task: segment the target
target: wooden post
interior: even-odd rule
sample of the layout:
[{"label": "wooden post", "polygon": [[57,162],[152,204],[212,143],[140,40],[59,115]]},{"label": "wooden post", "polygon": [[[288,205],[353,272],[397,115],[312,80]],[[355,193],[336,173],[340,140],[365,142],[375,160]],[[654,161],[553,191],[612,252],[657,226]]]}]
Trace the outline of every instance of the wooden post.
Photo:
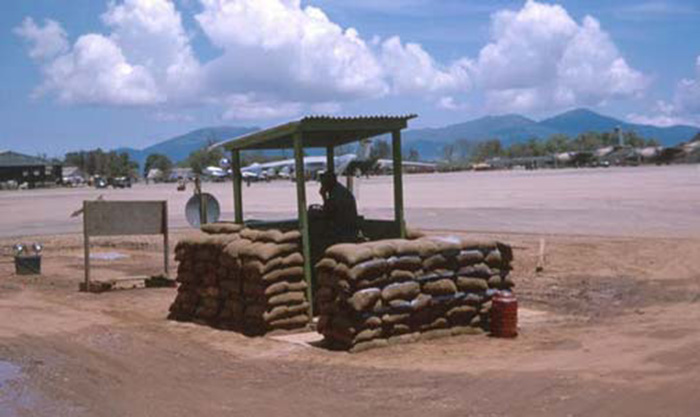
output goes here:
[{"label": "wooden post", "polygon": [[307,286],[307,296],[309,304],[309,318],[313,319],[313,297],[311,261],[310,240],[308,218],[305,188],[305,177],[303,151],[302,133],[298,132],[294,134],[294,146],[295,168],[298,208],[298,214],[299,226],[302,237],[302,245],[304,261],[304,273]]},{"label": "wooden post", "polygon": [[326,149],[326,161],[327,163],[326,172],[335,172],[334,155],[334,147],[332,146],[327,146]]},{"label": "wooden post", "polygon": [[168,215],[167,202],[163,202],[163,211],[162,230],[164,242],[164,270],[166,278],[169,278],[169,243],[168,220]]},{"label": "wooden post", "polygon": [[545,262],[545,240],[544,238],[540,238],[539,252],[538,261],[536,267],[536,272],[541,272],[544,270]]},{"label": "wooden post", "polygon": [[84,241],[84,258],[85,280],[85,291],[88,292],[90,291],[90,243],[88,230],[87,217],[87,211],[88,209],[86,200],[83,203],[83,219]]},{"label": "wooden post", "polygon": [[231,161],[233,180],[234,209],[235,222],[239,224],[243,224],[243,215],[242,192],[242,179],[240,163],[240,151],[236,149],[232,151],[232,156]]},{"label": "wooden post", "polygon": [[201,178],[198,174],[195,178],[195,195],[197,195],[199,202],[200,226],[208,223],[207,216],[207,203],[205,198],[203,198],[203,194],[201,188]]},{"label": "wooden post", "polygon": [[405,238],[406,234],[404,216],[403,193],[402,178],[402,166],[401,133],[399,129],[392,132],[393,173],[394,203],[395,221],[399,228],[400,238]]}]

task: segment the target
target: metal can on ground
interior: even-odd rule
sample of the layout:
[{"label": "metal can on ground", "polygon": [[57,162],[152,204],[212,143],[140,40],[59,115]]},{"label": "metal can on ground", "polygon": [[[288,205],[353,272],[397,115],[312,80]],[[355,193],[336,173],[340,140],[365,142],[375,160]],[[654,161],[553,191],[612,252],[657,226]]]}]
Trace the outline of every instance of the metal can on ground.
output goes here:
[{"label": "metal can on ground", "polygon": [[510,292],[502,291],[495,295],[492,301],[492,305],[490,315],[490,329],[491,335],[495,337],[512,338],[518,336],[517,325],[517,315],[518,303],[516,297]]}]

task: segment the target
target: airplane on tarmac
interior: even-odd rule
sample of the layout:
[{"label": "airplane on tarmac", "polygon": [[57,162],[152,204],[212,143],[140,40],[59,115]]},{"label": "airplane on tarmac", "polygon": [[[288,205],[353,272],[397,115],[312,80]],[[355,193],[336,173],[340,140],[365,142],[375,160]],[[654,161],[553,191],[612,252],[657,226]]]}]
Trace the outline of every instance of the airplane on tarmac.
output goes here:
[{"label": "airplane on tarmac", "polygon": [[[289,178],[294,170],[295,163],[295,159],[284,159],[286,160],[275,161],[264,163],[253,163],[241,169],[242,175],[252,179],[263,179],[276,177]],[[308,156],[303,158],[305,173],[315,176],[318,172],[326,170],[326,156]],[[336,175],[341,175],[352,161],[357,159],[356,154],[346,154],[334,158],[335,168]]]},{"label": "airplane on tarmac", "polygon": [[231,174],[226,170],[220,167],[214,166],[208,166],[203,170],[203,174],[209,177],[215,181],[222,181]]}]

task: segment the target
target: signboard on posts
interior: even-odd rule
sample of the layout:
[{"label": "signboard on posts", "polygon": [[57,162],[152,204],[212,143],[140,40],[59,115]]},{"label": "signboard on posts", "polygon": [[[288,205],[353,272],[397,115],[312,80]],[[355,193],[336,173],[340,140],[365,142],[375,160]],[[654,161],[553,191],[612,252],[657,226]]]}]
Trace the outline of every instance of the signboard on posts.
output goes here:
[{"label": "signboard on posts", "polygon": [[169,276],[169,256],[167,210],[167,201],[107,201],[100,200],[96,201],[83,201],[83,213],[85,272],[85,288],[87,292],[91,289],[90,258],[90,238],[102,236],[158,235],[163,235],[164,251],[163,255],[165,276]]}]

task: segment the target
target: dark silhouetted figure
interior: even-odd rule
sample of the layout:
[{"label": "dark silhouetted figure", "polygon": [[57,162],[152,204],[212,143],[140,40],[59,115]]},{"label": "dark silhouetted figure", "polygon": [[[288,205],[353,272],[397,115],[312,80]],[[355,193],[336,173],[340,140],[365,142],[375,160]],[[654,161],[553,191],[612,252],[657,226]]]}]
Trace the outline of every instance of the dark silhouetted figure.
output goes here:
[{"label": "dark silhouetted figure", "polygon": [[333,231],[340,241],[354,242],[357,238],[358,234],[358,220],[356,200],[353,195],[348,189],[338,182],[335,174],[331,172],[326,172],[321,175],[321,186],[320,193],[323,199],[323,209],[324,217],[332,223]]}]

